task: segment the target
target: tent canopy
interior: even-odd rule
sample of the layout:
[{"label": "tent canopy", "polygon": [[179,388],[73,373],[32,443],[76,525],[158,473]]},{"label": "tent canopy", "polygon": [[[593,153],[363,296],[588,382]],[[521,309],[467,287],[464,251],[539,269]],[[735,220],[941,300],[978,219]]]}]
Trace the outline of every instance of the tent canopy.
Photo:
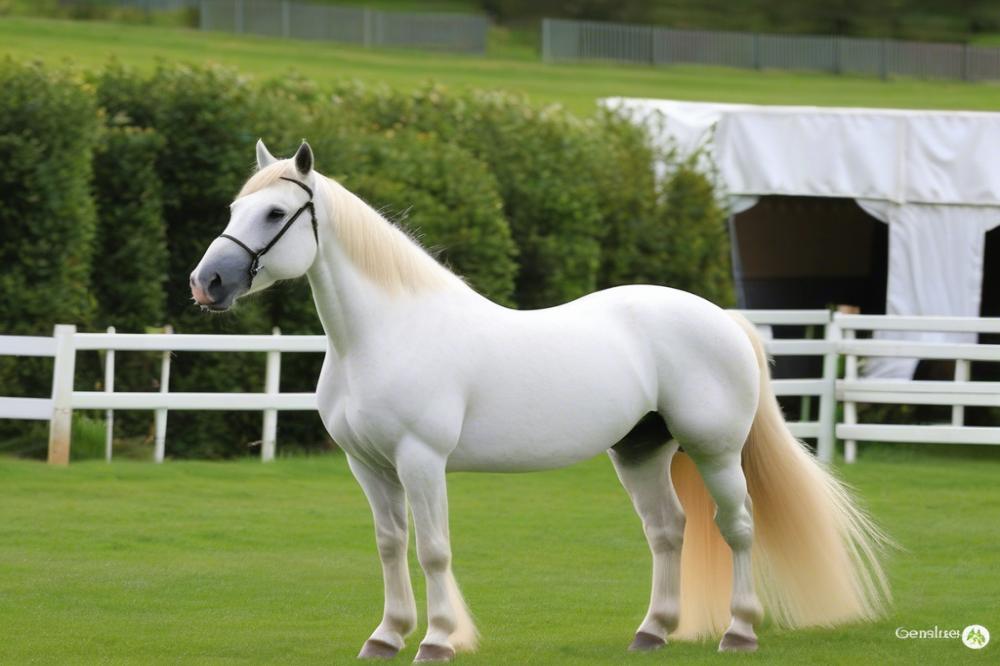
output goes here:
[{"label": "tent canopy", "polygon": [[652,128],[662,118],[659,140],[676,146],[684,155],[703,147],[709,148],[729,192],[735,195],[779,194],[880,200],[899,204],[909,203],[1000,206],[1000,169],[994,168],[1000,149],[1000,113],[741,105],[609,97],[603,103]]},{"label": "tent canopy", "polygon": [[[975,316],[979,314],[986,231],[1000,224],[1000,113],[741,105],[610,97],[602,103],[647,127],[660,144],[687,156],[699,151],[715,164],[724,190],[732,197],[733,213],[749,208],[762,194],[854,199],[868,213],[889,225],[889,268],[886,312],[891,314]],[[889,362],[870,368],[869,374],[886,377],[910,377],[917,362]],[[966,340],[963,334],[909,334],[909,338]]]}]

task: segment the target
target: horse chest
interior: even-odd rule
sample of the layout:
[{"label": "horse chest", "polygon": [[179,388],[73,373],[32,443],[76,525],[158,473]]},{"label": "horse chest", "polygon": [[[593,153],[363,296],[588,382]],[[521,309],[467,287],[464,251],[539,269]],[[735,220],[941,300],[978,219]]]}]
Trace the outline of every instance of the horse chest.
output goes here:
[{"label": "horse chest", "polygon": [[345,361],[326,362],[317,388],[317,406],[326,429],[337,444],[353,455],[361,457],[376,450],[379,456],[392,459],[395,446],[409,436],[445,448],[456,439],[461,425],[463,407],[458,395],[443,395],[434,382],[420,381],[387,367],[365,366],[363,371]]}]

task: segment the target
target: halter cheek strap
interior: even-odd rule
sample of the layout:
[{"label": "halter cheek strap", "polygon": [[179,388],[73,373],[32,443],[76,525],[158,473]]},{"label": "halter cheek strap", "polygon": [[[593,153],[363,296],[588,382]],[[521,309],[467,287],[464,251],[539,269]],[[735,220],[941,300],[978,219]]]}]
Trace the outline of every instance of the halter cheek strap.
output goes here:
[{"label": "halter cheek strap", "polygon": [[290,227],[301,215],[305,210],[309,210],[315,239],[318,245],[318,228],[313,199],[313,191],[304,183],[293,178],[281,177],[281,179],[294,183],[303,189],[309,195],[309,200],[296,211],[273,238],[261,249],[256,251],[251,249],[248,245],[236,238],[227,234],[222,234],[218,237],[232,241],[248,253],[252,257],[248,272],[250,283],[260,270],[260,259],[265,254],[275,245]]}]

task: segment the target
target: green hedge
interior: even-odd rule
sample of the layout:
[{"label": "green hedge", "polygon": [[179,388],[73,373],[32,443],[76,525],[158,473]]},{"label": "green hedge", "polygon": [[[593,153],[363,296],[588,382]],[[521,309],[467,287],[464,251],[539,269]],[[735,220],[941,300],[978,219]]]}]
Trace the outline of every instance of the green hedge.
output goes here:
[{"label": "green hedge", "polygon": [[[8,58],[0,61],[0,253],[0,320],[3,334],[51,335],[53,323],[72,322],[87,326],[92,318],[94,300],[88,286],[95,226],[94,204],[90,195],[91,157],[99,120],[92,95],[71,71],[49,71],[38,64],[19,64]],[[51,389],[51,360],[0,356],[0,386],[4,395],[48,396]],[[34,422],[0,421],[0,439],[11,441],[16,450],[38,450],[38,442],[44,442],[44,428]]]},{"label": "green hedge", "polygon": [[92,95],[73,73],[63,70],[47,70],[37,63],[21,64],[8,59],[0,61],[0,224],[0,295],[5,333],[49,334],[53,323],[60,321],[90,324],[94,303],[89,287],[89,279],[95,223],[94,205],[90,192],[92,150],[97,139],[98,116]]},{"label": "green hedge", "polygon": [[162,215],[161,183],[156,172],[156,160],[164,145],[163,139],[154,130],[131,127],[109,127],[102,134],[94,156],[94,195],[99,217],[94,251],[99,260],[93,267],[91,281],[94,293],[98,295],[96,324],[99,328],[114,325],[119,332],[142,332],[150,326],[162,326],[166,320],[166,286],[168,257],[165,226]]},{"label": "green hedge", "polygon": [[640,234],[640,275],[635,275],[635,281],[661,284],[692,292],[723,306],[732,306],[734,301],[726,211],[720,206],[712,181],[688,162],[676,166],[672,174],[664,180],[660,190],[660,204],[657,218],[648,219]]}]

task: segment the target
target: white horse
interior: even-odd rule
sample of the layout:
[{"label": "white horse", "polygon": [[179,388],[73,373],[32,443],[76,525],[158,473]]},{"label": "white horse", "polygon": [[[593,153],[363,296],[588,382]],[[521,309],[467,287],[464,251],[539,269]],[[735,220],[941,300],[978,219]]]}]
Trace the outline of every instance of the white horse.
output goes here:
[{"label": "white horse", "polygon": [[523,471],[565,467],[607,451],[640,517],[652,554],[652,591],[648,610],[629,649],[648,650],[665,646],[668,633],[684,639],[722,634],[719,650],[753,650],[763,610],[756,589],[776,621],[787,626],[826,625],[878,616],[889,593],[879,560],[884,538],[840,485],[789,433],[770,387],[764,350],[751,324],[694,295],[659,286],[627,286],[595,293],[558,307],[533,311],[513,311],[483,298],[352,193],[313,170],[313,153],[305,141],[292,159],[278,160],[258,141],[257,170],[233,202],[226,232],[212,243],[190,278],[194,299],[208,310],[226,310],[241,295],[262,290],[277,281],[307,275],[329,344],[316,390],[321,417],[371,503],[384,580],[384,618],[361,648],[360,658],[394,657],[418,623],[407,563],[407,504],[412,512],[419,563],[426,577],[428,625],[416,661],[450,660],[457,650],[475,649],[478,635],[452,573],[446,486],[447,471]]}]

